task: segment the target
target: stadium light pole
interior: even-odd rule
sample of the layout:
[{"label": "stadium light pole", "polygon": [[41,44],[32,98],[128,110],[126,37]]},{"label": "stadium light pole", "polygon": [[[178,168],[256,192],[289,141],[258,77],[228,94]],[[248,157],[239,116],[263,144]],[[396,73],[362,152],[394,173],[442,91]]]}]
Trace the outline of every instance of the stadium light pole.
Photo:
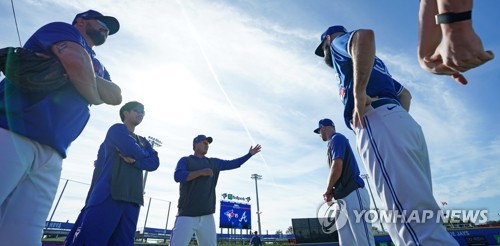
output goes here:
[{"label": "stadium light pole", "polygon": [[145,231],[147,223],[149,212],[152,198],[150,197],[149,199],[148,206],[146,214],[145,223],[144,221],[143,236],[145,233]]},{"label": "stadium light pole", "polygon": [[[148,140],[153,148],[156,146],[160,147],[162,146],[162,142],[158,139],[150,136],[148,136]],[[145,171],[143,179],[143,194],[145,194],[145,190],[146,182],[148,174],[148,171]]]},{"label": "stadium light pole", "polygon": [[171,204],[171,201],[169,201],[169,203],[166,222],[165,230],[169,229],[168,228],[169,217]]},{"label": "stadium light pole", "polygon": [[255,180],[256,196],[257,205],[257,209],[258,225],[259,235],[263,235],[261,233],[261,225],[260,214],[261,214],[259,206],[259,200],[258,191],[257,180],[258,180],[262,179],[262,175],[257,174],[253,174],[252,173],[251,178]]},{"label": "stadium light pole", "polygon": [[383,232],[385,232],[385,230],[382,222],[380,218],[380,214],[375,201],[374,198],[371,188],[368,178],[369,178],[368,174],[361,174],[360,177],[363,177],[361,178],[366,179],[369,189],[370,194],[376,211],[379,218],[380,225]]},{"label": "stadium light pole", "polygon": [[49,223],[52,222],[52,217],[53,219],[54,214],[57,209],[59,203],[63,194],[64,194],[64,192],[69,180],[67,179],[63,188],[56,204],[53,211],[52,212],[51,217],[50,215]]},{"label": "stadium light pole", "polygon": [[[169,203],[167,215],[165,229],[165,235],[167,235],[168,226],[169,218],[170,213],[171,201],[168,201]],[[167,241],[166,237],[164,240],[164,243],[168,242]]]}]

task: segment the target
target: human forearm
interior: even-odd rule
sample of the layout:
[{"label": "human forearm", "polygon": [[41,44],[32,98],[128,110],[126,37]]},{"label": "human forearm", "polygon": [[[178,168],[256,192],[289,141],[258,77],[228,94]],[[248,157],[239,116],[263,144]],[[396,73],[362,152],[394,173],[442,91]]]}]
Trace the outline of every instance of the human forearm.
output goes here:
[{"label": "human forearm", "polygon": [[451,12],[458,13],[472,10],[473,2],[473,0],[434,0],[434,3],[435,1],[438,9],[439,9],[439,13],[449,13]]},{"label": "human forearm", "polygon": [[78,44],[73,42],[64,41],[53,45],[51,49],[60,61],[68,75],[69,79],[81,96],[85,98],[89,104],[94,104],[96,105],[104,103],[100,97],[96,82],[96,77],[92,66],[92,62],[90,57],[83,47]]},{"label": "human forearm", "polygon": [[[106,136],[106,141],[117,149],[119,150],[120,154],[124,156],[134,158],[132,159],[139,160],[144,159],[150,157],[151,153],[145,149],[144,149],[139,145],[135,136],[130,135],[130,133],[125,125],[121,123],[111,126]],[[149,144],[145,138],[139,137],[140,141],[145,145]]]},{"label": "human forearm", "polygon": [[353,72],[354,88],[353,92],[355,98],[364,98],[366,95],[366,89],[371,72],[374,64],[375,56],[375,45],[374,34],[372,30],[359,30],[354,34],[351,42],[350,53],[352,57],[353,65]]},{"label": "human forearm", "polygon": [[349,50],[352,59],[353,75],[353,90],[354,102],[353,113],[351,123],[351,128],[356,128],[359,126],[362,128],[366,127],[364,120],[364,114],[366,105],[370,104],[373,99],[368,96],[366,92],[366,88],[375,62],[375,47],[374,34],[372,30],[359,30],[352,34]]},{"label": "human forearm", "polygon": [[216,163],[220,170],[229,170],[233,169],[238,168],[252,157],[252,155],[251,153],[247,153],[247,154],[243,156],[233,160],[227,161],[229,160],[223,160],[215,158],[213,159]]},{"label": "human forearm", "polygon": [[[439,14],[448,13],[460,13],[464,12],[471,11],[473,7],[473,0],[459,0],[461,1],[453,0],[437,0],[437,10]],[[470,35],[470,32],[473,32],[472,22],[469,18],[469,20],[460,21],[446,24],[439,25],[444,36],[445,35],[455,33],[462,33],[465,35]]]},{"label": "human forearm", "polygon": [[425,69],[427,68],[423,59],[424,57],[432,55],[439,44],[441,40],[442,36],[440,26],[436,24],[435,19],[435,15],[438,14],[438,9],[437,4],[435,0],[420,0],[419,23],[419,33],[418,52],[419,62],[422,68]]},{"label": "human forearm", "polygon": [[117,105],[121,104],[122,100],[121,90],[119,86],[112,82],[102,78],[98,77],[96,77],[96,81],[97,87],[100,97],[104,102],[104,103],[112,105]]},{"label": "human forearm", "polygon": [[213,176],[213,172],[210,168],[207,168],[203,169],[189,172],[189,174],[187,176],[185,181],[187,182],[195,179],[202,176]]},{"label": "human forearm", "polygon": [[333,162],[330,168],[330,171],[328,180],[327,185],[327,191],[329,191],[333,189],[335,184],[339,179],[341,175],[343,166],[343,162],[342,159],[338,158],[336,158]]},{"label": "human forearm", "polygon": [[203,175],[201,175],[201,170],[197,170],[199,171],[193,171],[189,172],[187,176],[185,181],[190,181],[195,179]]},{"label": "human forearm", "polygon": [[187,182],[195,179],[201,176],[213,176],[213,172],[211,168],[206,168],[198,170],[191,171],[187,169],[188,161],[187,161],[189,157],[182,157],[178,162],[174,172],[174,178],[175,182],[181,183],[182,182]]},{"label": "human forearm", "polygon": [[149,171],[155,171],[159,166],[159,160],[157,152],[153,150],[149,157],[145,158],[146,159],[137,160],[134,166],[139,169]]}]

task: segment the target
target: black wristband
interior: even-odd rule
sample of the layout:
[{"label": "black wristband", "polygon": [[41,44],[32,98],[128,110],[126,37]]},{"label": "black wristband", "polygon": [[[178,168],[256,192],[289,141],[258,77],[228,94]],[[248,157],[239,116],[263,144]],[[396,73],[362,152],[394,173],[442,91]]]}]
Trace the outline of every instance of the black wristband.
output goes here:
[{"label": "black wristband", "polygon": [[461,21],[467,20],[471,19],[471,11],[467,11],[465,12],[457,13],[451,12],[447,13],[439,14],[435,16],[436,20],[436,24],[448,24]]}]

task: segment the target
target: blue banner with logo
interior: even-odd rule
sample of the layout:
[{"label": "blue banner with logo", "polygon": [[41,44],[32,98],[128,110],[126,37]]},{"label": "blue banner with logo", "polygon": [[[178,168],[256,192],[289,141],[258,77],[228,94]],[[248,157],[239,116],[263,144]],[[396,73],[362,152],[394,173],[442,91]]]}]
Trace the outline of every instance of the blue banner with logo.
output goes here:
[{"label": "blue banner with logo", "polygon": [[225,201],[221,201],[220,206],[220,216],[219,227],[222,228],[250,229],[251,229],[251,204],[244,204]]},{"label": "blue banner with logo", "polygon": [[45,226],[46,229],[56,229],[67,230],[71,230],[74,224],[74,223],[63,222],[51,221],[46,221]]}]

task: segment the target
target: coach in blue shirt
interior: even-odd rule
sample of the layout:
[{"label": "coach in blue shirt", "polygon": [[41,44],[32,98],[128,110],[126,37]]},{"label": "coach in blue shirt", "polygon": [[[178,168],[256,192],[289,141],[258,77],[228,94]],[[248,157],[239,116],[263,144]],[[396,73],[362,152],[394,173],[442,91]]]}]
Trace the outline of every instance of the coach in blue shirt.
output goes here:
[{"label": "coach in blue shirt", "polygon": [[57,58],[64,67],[71,82],[56,90],[44,93],[26,93],[5,79],[0,84],[0,170],[0,242],[7,245],[40,245],[43,228],[57,190],[61,171],[62,161],[66,156],[68,147],[81,133],[90,117],[89,106],[101,104],[119,105],[121,101],[121,89],[110,81],[109,73],[96,57],[92,47],[104,44],[109,35],[116,33],[119,28],[119,23],[114,17],[104,16],[98,12],[91,10],[76,15],[72,24],[56,22],[40,27],[29,39],[23,47],[33,51]]},{"label": "coach in blue shirt", "polygon": [[193,139],[193,145],[194,155],[183,157],[179,160],[174,173],[174,177],[175,181],[180,183],[179,191],[180,195],[178,203],[178,214],[174,226],[171,239],[171,245],[180,246],[188,245],[194,232],[196,235],[199,245],[210,246],[217,246],[215,223],[213,216],[215,212],[215,189],[218,179],[220,171],[235,169],[239,167],[254,155],[260,152],[261,147],[258,143],[255,147],[250,147],[249,153],[239,158],[232,160],[224,160],[216,158],[209,158],[205,156],[208,152],[209,144],[213,141],[212,137],[207,137],[204,135],[199,135]]}]

